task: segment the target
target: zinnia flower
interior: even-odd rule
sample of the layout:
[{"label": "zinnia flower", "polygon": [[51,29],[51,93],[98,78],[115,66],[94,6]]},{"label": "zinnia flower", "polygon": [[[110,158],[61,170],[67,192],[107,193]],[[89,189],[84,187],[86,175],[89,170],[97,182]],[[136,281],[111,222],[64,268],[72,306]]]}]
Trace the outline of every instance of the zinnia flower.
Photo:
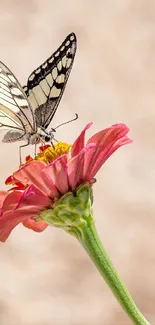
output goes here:
[{"label": "zinnia flower", "polygon": [[40,152],[34,160],[29,156],[25,164],[18,169],[12,176],[7,179],[6,184],[10,183],[14,185],[11,192],[0,191],[0,241],[5,242],[14,227],[21,222],[24,226],[32,229],[38,232],[43,231],[49,225],[44,221],[38,221],[41,213],[46,210],[54,209],[56,203],[65,195],[70,192],[74,193],[80,185],[88,182],[92,184],[96,174],[103,164],[117,149],[123,145],[131,142],[127,135],[129,130],[125,124],[116,124],[95,134],[89,139],[85,146],[85,132],[93,123],[89,123],[83,130],[70,149],[70,145],[59,143],[55,146],[55,150],[50,146],[42,147]]}]

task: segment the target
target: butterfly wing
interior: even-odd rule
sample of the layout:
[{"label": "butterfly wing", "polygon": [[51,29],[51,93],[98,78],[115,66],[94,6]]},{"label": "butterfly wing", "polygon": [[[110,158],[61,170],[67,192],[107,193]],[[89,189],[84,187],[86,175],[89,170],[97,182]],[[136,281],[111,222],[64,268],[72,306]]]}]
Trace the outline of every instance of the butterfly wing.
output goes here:
[{"label": "butterfly wing", "polygon": [[74,33],[70,33],[66,38],[61,45],[53,54],[50,58],[49,58],[41,65],[35,70],[31,74],[28,79],[27,86],[24,87],[24,90],[35,113],[37,126],[40,126],[46,129],[50,123],[57,109],[58,105],[60,101],[66,85],[73,63],[76,51],[76,37]]},{"label": "butterfly wing", "polygon": [[22,138],[25,134],[36,130],[36,126],[35,122],[34,115],[32,108],[21,85],[11,71],[0,61],[0,130],[5,129],[11,129],[7,132],[2,141],[7,142],[12,141],[16,141]]}]

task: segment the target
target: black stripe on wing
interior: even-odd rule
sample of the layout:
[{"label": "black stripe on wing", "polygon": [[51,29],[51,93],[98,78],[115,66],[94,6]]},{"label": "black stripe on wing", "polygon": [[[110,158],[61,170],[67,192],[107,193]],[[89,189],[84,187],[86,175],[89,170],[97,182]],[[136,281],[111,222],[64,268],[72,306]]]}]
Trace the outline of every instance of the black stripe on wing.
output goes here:
[{"label": "black stripe on wing", "polygon": [[27,85],[24,89],[34,111],[36,116],[36,121],[37,125],[42,127],[47,128],[53,117],[56,111],[64,90],[71,70],[75,55],[76,51],[76,37],[74,33],[70,33],[66,38],[58,49],[41,65],[29,76],[28,80]]}]

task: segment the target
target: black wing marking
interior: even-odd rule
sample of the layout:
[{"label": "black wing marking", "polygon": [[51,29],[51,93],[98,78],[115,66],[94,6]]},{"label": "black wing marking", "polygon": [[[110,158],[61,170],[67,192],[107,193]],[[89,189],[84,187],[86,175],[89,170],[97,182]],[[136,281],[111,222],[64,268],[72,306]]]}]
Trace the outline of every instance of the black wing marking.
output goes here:
[{"label": "black wing marking", "polygon": [[27,87],[24,87],[24,90],[28,98],[35,113],[36,117],[36,125],[45,128],[47,128],[51,121],[57,109],[58,105],[60,101],[66,85],[73,63],[76,51],[76,47],[77,43],[75,34],[71,32],[66,38],[61,45],[53,54],[50,58],[49,58],[33,72],[28,78]]},{"label": "black wing marking", "polygon": [[36,124],[34,118],[34,114],[31,106],[22,87],[16,78],[10,70],[0,61],[0,128],[10,128],[23,130],[24,133],[34,131],[36,130]]}]

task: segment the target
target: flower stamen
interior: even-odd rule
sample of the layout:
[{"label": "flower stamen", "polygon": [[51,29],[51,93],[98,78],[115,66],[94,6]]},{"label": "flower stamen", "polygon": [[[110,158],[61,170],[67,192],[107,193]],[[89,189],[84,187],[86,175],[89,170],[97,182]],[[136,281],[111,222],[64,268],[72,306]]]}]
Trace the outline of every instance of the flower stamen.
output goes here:
[{"label": "flower stamen", "polygon": [[48,146],[48,148],[46,144],[46,146],[39,147],[40,151],[35,158],[35,160],[38,160],[43,161],[47,164],[49,164],[59,157],[64,154],[68,154],[70,149],[71,145],[63,142],[58,142],[54,147],[52,146]]}]

